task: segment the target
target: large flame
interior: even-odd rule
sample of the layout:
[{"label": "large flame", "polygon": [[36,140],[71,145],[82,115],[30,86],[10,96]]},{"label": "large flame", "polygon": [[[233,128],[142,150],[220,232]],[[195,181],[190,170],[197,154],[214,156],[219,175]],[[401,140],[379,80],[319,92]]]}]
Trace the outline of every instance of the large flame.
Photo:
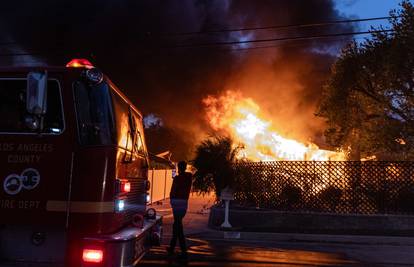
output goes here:
[{"label": "large flame", "polygon": [[203,100],[206,110],[206,116],[209,123],[214,130],[219,131],[224,131],[232,137],[237,142],[243,145],[239,157],[243,157],[255,161],[286,160],[313,160],[317,161],[340,160],[346,159],[344,153],[318,149],[316,144],[310,143],[306,145],[294,140],[285,138],[278,134],[272,125],[271,120],[266,120],[260,112],[260,108],[252,99],[243,97],[240,92],[228,91],[219,96],[209,96]]}]

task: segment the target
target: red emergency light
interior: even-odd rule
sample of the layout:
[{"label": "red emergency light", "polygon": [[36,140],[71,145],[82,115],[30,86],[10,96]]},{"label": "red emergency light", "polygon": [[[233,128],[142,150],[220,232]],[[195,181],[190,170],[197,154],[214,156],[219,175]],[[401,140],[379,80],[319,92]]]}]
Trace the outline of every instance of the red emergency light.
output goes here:
[{"label": "red emergency light", "polygon": [[132,187],[130,182],[126,179],[117,179],[117,194],[121,194],[122,195],[131,191],[131,187]]},{"label": "red emergency light", "polygon": [[121,188],[122,192],[123,192],[127,193],[131,191],[131,183],[127,181],[124,181],[120,184],[122,184]]},{"label": "red emergency light", "polygon": [[94,68],[94,67],[90,61],[86,59],[72,59],[68,64],[67,62],[66,67],[69,68],[84,68],[89,69]]},{"label": "red emergency light", "polygon": [[101,263],[103,260],[103,250],[97,249],[83,249],[82,260],[87,263]]}]

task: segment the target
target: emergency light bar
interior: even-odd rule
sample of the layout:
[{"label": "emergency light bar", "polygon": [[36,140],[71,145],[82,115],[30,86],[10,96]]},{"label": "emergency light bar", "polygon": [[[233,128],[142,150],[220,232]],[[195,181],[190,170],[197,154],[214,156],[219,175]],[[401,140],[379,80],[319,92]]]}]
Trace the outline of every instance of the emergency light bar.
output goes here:
[{"label": "emergency light bar", "polygon": [[90,69],[94,68],[94,67],[90,61],[86,59],[73,59],[65,65],[67,66],[65,67],[70,68],[83,68]]}]

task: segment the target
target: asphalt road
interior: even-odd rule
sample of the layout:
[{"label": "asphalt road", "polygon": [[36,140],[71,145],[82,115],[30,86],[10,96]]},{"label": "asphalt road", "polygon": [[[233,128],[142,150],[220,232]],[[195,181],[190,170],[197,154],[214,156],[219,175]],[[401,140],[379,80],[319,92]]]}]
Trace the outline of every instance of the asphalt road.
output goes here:
[{"label": "asphalt road", "polygon": [[259,267],[272,266],[367,266],[347,258],[341,253],[329,252],[316,249],[313,249],[311,245],[298,244],[294,245],[290,244],[282,244],[266,241],[254,240],[252,241],[240,240],[189,238],[189,245],[190,245],[188,261],[179,260],[178,257],[168,257],[165,251],[166,246],[152,249],[150,253],[146,255],[142,262],[139,266],[203,266],[231,266],[238,267],[257,266]]},{"label": "asphalt road", "polygon": [[403,267],[414,266],[414,248],[413,244],[394,244],[390,243],[380,244],[349,243],[333,242],[293,241],[281,241],[261,240],[257,239],[251,240],[244,240],[221,238],[201,237],[188,237],[189,253],[189,258],[187,262],[181,261],[176,257],[168,257],[166,250],[166,244],[160,247],[154,248],[145,256],[140,266],[228,266],[237,267],[256,266],[260,267],[269,266],[288,266],[292,267],[303,266],[307,267],[312,266],[342,266]]},{"label": "asphalt road", "polygon": [[164,216],[164,225],[165,233],[162,246],[153,248],[143,259],[138,266],[146,267],[163,266],[225,266],[239,267],[256,266],[260,267],[269,266],[285,266],[292,267],[303,266],[307,267],[324,266],[403,267],[414,266],[414,237],[344,236],[339,235],[333,236],[297,234],[257,233],[241,234],[240,240],[234,233],[227,236],[224,232],[210,230],[207,226],[208,214],[205,210],[205,199],[192,198],[188,214],[184,220],[184,227],[187,237],[189,249],[189,258],[187,262],[180,260],[176,257],[168,257],[166,249],[171,233],[172,216],[167,202],[158,208]]}]

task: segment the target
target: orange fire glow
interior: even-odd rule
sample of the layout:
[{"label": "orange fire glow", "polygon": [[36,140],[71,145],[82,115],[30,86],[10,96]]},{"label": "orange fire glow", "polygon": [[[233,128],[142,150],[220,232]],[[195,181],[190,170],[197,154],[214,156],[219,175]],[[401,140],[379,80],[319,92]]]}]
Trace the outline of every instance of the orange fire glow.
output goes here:
[{"label": "orange fire glow", "polygon": [[310,143],[306,145],[297,141],[282,137],[274,128],[271,121],[264,118],[260,111],[260,107],[250,98],[244,98],[240,93],[232,91],[229,91],[217,97],[213,96],[209,96],[203,100],[206,110],[206,116],[207,120],[213,129],[217,131],[223,131],[230,135],[236,142],[242,144],[243,148],[238,157],[245,158],[255,161],[288,160],[307,160],[324,161],[333,160],[337,161],[341,160],[345,160],[345,154],[341,152],[337,152],[319,149],[316,144]]}]

